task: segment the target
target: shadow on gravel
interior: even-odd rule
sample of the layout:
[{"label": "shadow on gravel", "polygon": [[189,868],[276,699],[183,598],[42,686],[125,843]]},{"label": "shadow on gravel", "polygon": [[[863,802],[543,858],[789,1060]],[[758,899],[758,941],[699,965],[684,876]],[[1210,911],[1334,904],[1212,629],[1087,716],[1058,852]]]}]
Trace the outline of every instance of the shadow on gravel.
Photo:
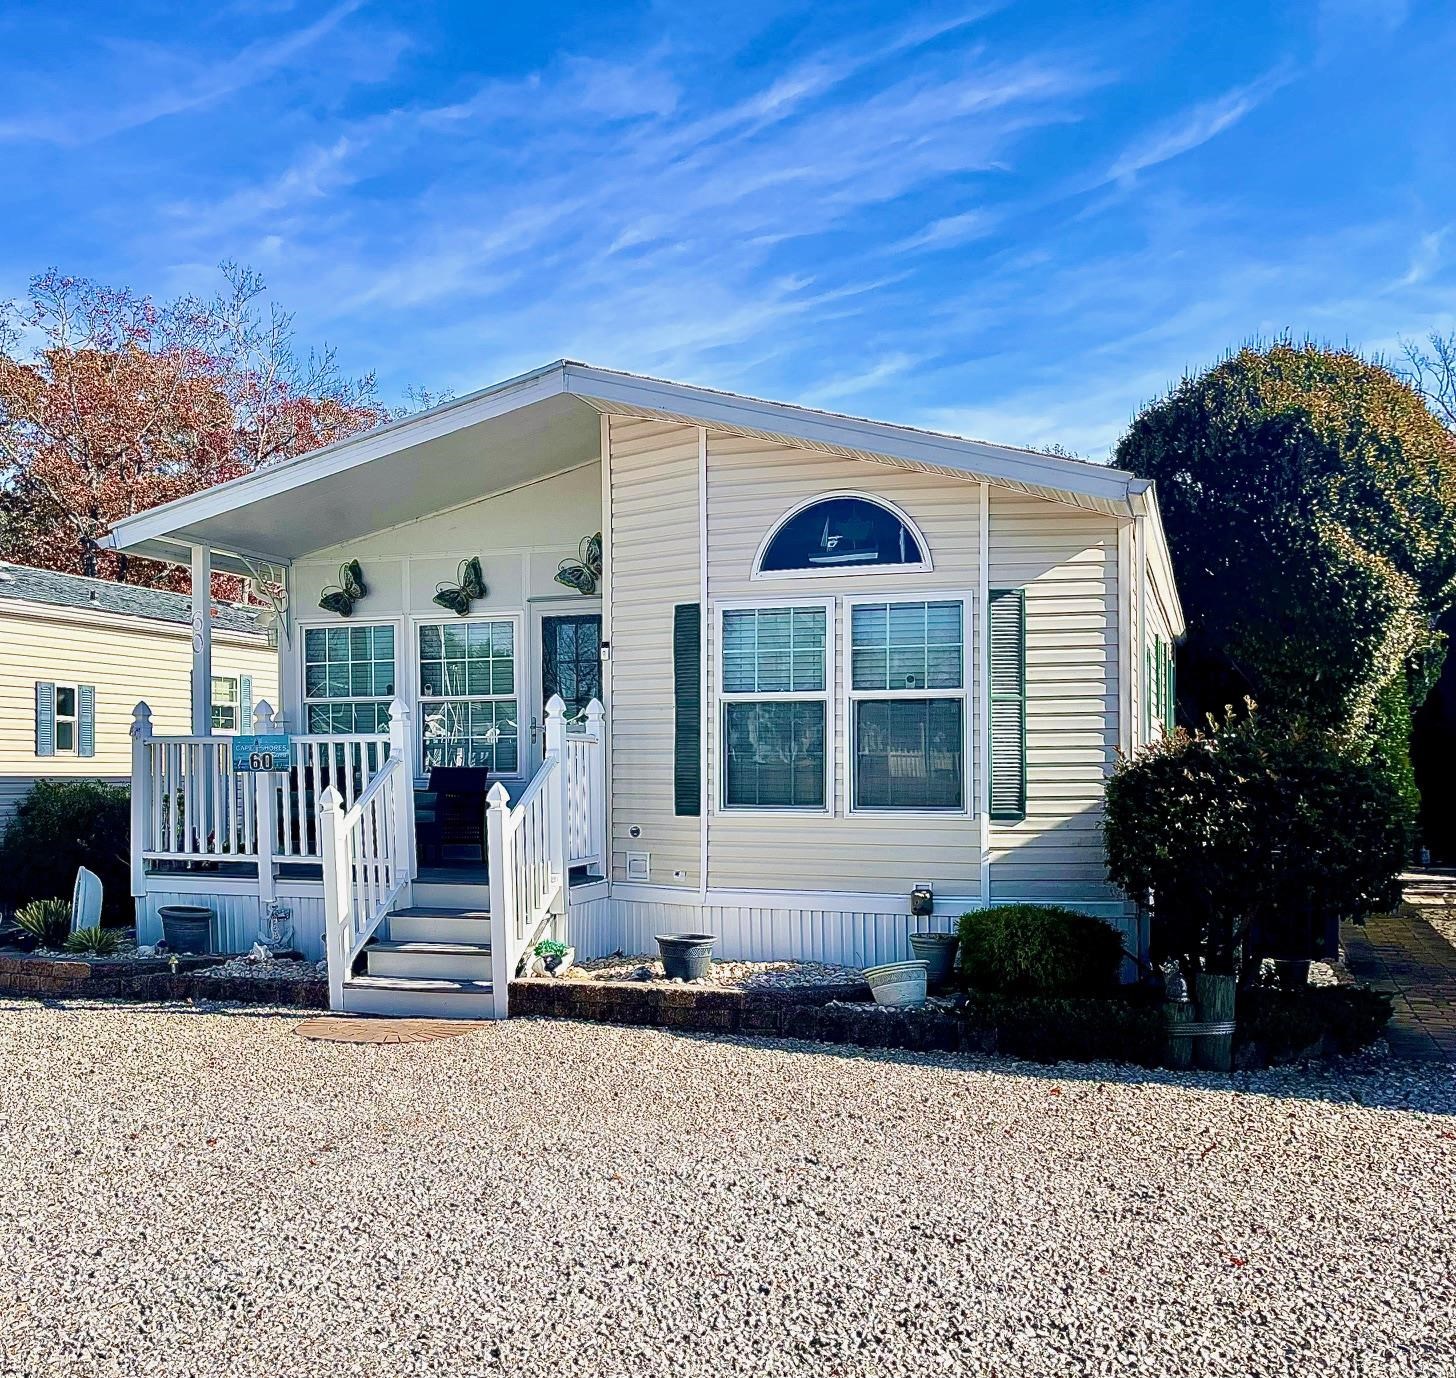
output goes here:
[{"label": "shadow on gravel", "polygon": [[1254,1096],[1456,1116],[1456,1064],[1405,1061],[1391,1056],[1361,1055],[1343,1059],[1224,1074],[1202,1071],[1182,1071],[1109,1063],[1041,1063],[970,1053],[926,1052],[658,1028],[659,1033],[690,1040],[815,1054],[871,1063],[963,1070],[968,1073],[1028,1077],[1063,1086],[1076,1083],[1155,1087]]}]

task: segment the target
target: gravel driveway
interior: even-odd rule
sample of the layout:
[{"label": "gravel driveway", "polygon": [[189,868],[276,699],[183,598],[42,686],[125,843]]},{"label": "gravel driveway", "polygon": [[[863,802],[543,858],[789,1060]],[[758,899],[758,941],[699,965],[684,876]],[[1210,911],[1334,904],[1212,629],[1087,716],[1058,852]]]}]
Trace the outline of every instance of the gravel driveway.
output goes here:
[{"label": "gravel driveway", "polygon": [[711,1040],[660,1032],[519,1019],[434,1043],[379,1047],[312,1043],[292,1035],[296,1014],[0,1002],[0,1373],[32,1375],[452,1375],[862,1374],[1441,1375],[1456,1373],[1456,1068],[1385,1063],[1236,1079],[897,1054],[866,1055],[785,1042]]}]

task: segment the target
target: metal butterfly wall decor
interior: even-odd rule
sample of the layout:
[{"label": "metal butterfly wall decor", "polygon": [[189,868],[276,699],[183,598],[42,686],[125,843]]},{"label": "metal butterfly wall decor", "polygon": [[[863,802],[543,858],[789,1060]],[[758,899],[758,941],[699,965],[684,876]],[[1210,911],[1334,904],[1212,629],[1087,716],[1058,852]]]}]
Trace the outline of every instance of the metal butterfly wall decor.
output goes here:
[{"label": "metal butterfly wall decor", "polygon": [[599,532],[583,539],[580,544],[577,560],[562,560],[554,580],[585,595],[596,593],[602,570],[602,534]]},{"label": "metal butterfly wall decor", "polygon": [[357,560],[350,560],[341,565],[339,572],[339,584],[325,589],[319,601],[319,607],[346,618],[351,615],[354,605],[367,595],[368,590],[364,580],[361,565]]},{"label": "metal butterfly wall decor", "polygon": [[472,600],[483,598],[487,591],[484,581],[481,563],[478,557],[472,557],[461,562],[457,574],[458,584],[439,583],[432,602],[461,616],[468,615]]}]

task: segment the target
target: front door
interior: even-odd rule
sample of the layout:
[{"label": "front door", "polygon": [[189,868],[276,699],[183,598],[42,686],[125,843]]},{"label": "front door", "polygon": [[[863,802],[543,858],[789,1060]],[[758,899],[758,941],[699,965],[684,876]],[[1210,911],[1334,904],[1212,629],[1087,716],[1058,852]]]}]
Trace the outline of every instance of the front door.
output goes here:
[{"label": "front door", "polygon": [[592,699],[601,697],[601,613],[574,611],[568,612],[541,612],[538,617],[539,672],[537,678],[538,690],[532,709],[531,736],[535,759],[539,761],[544,748],[544,705],[556,693],[565,701],[568,722],[580,719]]}]

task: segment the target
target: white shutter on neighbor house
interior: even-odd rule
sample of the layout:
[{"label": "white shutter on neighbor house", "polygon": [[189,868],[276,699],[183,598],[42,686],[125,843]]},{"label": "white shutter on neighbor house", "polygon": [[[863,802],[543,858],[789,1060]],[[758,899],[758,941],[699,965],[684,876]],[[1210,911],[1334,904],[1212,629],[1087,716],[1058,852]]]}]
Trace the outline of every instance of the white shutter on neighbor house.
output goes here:
[{"label": "white shutter on neighbor house", "polygon": [[93,685],[82,684],[77,686],[77,754],[81,757],[95,757],[96,724],[96,691]]},{"label": "white shutter on neighbor house", "polygon": [[241,734],[250,734],[253,728],[253,678],[249,675],[239,675],[239,697],[237,730]]},{"label": "white shutter on neighbor house", "polygon": [[35,755],[42,757],[55,756],[55,682],[35,682]]},{"label": "white shutter on neighbor house", "polygon": [[990,813],[993,818],[1012,820],[1026,815],[1025,674],[1025,598],[1024,589],[992,590],[989,597],[990,677]]}]

